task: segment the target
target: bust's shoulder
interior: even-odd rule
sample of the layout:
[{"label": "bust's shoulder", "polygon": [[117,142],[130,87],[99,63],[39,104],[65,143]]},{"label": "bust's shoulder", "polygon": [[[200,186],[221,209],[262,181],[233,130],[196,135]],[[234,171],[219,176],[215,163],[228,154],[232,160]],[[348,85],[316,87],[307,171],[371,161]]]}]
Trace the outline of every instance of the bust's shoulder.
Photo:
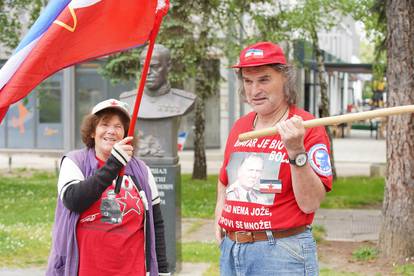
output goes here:
[{"label": "bust's shoulder", "polygon": [[193,93],[179,89],[173,88],[171,88],[171,94],[191,100],[194,100],[196,97],[197,96]]}]

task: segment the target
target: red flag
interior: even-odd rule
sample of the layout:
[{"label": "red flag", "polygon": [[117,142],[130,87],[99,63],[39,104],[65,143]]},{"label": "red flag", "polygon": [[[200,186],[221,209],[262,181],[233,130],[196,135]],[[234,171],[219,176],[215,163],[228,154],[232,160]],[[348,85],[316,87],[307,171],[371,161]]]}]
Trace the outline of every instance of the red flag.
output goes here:
[{"label": "red flag", "polygon": [[[18,66],[14,73],[10,73],[10,68],[3,68],[0,72],[0,122],[1,122],[9,106],[28,95],[39,83],[57,71],[61,69],[80,62],[115,52],[142,45],[148,40],[153,27],[159,1],[155,0],[73,0],[62,10],[46,30],[27,43],[28,47],[32,45],[32,49],[18,47],[17,51],[8,62],[25,50],[29,53]],[[4,77],[6,69],[9,76],[8,80],[4,81],[8,76]],[[2,80],[6,84],[2,87]]]}]

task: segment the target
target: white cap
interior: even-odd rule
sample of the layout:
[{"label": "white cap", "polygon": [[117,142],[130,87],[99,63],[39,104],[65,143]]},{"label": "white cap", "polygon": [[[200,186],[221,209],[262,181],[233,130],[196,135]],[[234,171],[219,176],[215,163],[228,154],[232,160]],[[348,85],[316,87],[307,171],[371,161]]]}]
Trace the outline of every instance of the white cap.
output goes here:
[{"label": "white cap", "polygon": [[98,112],[103,110],[107,108],[114,108],[119,110],[123,112],[129,118],[130,118],[129,107],[127,103],[114,99],[110,99],[100,102],[93,107],[91,114],[95,114]]}]

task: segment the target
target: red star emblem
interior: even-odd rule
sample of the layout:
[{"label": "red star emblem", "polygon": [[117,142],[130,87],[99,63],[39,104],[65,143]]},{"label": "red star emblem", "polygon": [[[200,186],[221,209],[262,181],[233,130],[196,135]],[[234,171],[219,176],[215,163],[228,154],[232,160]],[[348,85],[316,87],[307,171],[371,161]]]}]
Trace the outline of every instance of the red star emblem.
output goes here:
[{"label": "red star emblem", "polygon": [[118,103],[116,101],[112,101],[111,104],[113,106],[118,106]]},{"label": "red star emblem", "polygon": [[117,197],[119,204],[121,204],[122,205],[121,210],[123,214],[123,217],[127,215],[127,214],[131,212],[135,212],[139,215],[141,215],[141,209],[139,205],[140,200],[139,196],[133,196],[127,191],[125,191],[125,193],[124,197],[118,198]]}]

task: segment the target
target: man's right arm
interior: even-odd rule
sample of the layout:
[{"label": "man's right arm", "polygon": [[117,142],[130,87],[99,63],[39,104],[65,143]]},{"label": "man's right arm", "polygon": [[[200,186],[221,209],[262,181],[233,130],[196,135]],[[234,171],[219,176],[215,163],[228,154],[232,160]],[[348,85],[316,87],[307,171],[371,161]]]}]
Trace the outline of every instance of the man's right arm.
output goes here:
[{"label": "man's right arm", "polygon": [[218,223],[221,216],[225,200],[226,190],[226,186],[219,180],[218,179],[217,188],[217,199],[215,213],[215,235],[216,239],[219,244],[221,243],[223,237],[223,233],[221,228]]}]

